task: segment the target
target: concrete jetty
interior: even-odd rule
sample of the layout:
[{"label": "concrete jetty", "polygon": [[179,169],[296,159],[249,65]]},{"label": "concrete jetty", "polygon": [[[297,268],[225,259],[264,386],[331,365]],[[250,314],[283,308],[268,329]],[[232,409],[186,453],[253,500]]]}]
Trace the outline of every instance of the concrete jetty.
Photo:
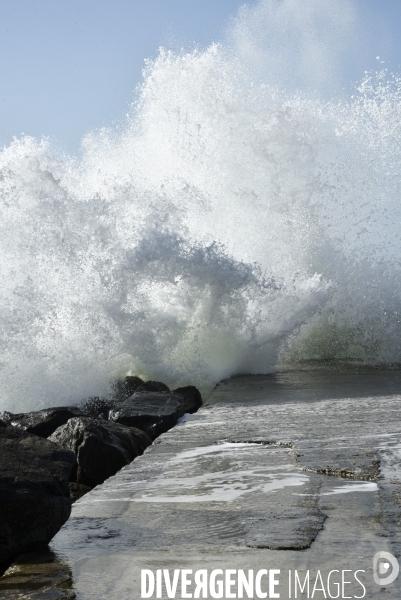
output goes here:
[{"label": "concrete jetty", "polygon": [[[314,369],[263,376],[239,376],[220,383],[198,414],[185,416],[179,425],[159,438],[142,456],[73,505],[72,516],[50,544],[58,562],[67,566],[72,577],[68,592],[80,599],[138,600],[141,596],[141,570],[148,570],[157,578],[157,570],[188,570],[190,581],[196,571],[230,570],[235,582],[239,570],[258,572],[275,570],[276,586],[269,589],[268,573],[259,580],[261,593],[279,593],[281,598],[379,597],[400,598],[400,577],[386,585],[385,581],[397,569],[388,559],[376,558],[374,579],[373,558],[380,552],[400,557],[401,505],[401,372],[348,368],[344,370]],[[207,597],[235,597],[224,587],[223,596],[211,595],[208,587]],[[163,579],[162,598],[169,597]],[[188,586],[188,594],[196,589],[195,582]],[[264,597],[255,589],[253,597]],[[303,594],[296,580],[305,587]],[[236,582],[230,590],[236,594]]]}]

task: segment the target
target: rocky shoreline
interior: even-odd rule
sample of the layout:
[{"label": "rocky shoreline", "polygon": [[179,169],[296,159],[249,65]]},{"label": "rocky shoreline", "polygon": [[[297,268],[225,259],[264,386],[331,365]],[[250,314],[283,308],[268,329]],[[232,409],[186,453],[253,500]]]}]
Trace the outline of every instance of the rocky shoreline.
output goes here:
[{"label": "rocky shoreline", "polygon": [[19,554],[44,549],[69,517],[72,503],[116,473],[144,452],[158,436],[172,428],[185,413],[195,413],[202,405],[201,393],[193,386],[182,387],[172,391],[163,382],[149,381],[145,382],[138,377],[130,376],[115,383],[110,398],[90,398],[75,406],[50,408],[33,412],[16,414],[0,411],[0,577]]}]

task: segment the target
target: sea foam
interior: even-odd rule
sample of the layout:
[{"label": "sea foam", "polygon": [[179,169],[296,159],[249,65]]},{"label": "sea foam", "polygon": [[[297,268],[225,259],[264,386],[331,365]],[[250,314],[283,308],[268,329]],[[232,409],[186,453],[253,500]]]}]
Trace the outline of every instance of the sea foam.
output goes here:
[{"label": "sea foam", "polygon": [[401,362],[400,293],[400,156],[401,98],[400,79],[386,70],[366,74],[350,94],[338,93],[339,69],[356,17],[351,3],[344,0],[326,3],[266,0],[239,13],[223,42],[202,50],[174,52],[162,48],[156,60],[147,62],[142,83],[122,125],[85,136],[79,158],[56,153],[48,141],[23,137],[2,150],[0,157],[0,258],[2,278],[0,293],[1,337],[0,378],[0,409],[23,410],[76,401],[88,395],[106,394],[112,379],[130,373],[161,380],[173,386],[193,383],[207,392],[222,378],[241,372],[271,372],[281,364],[310,360],[354,360],[372,364]]}]

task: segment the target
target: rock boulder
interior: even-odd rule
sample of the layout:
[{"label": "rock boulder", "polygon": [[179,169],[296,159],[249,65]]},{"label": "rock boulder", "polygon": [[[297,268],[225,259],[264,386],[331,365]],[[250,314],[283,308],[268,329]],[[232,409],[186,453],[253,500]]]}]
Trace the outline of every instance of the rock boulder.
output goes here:
[{"label": "rock boulder", "polygon": [[153,439],[173,427],[184,413],[184,395],[165,392],[136,392],[134,395],[110,411],[109,420],[131,427],[135,427],[144,431]]},{"label": "rock boulder", "polygon": [[0,564],[9,562],[20,553],[46,546],[53,537],[67,520],[71,510],[71,504],[68,481],[70,473],[76,462],[76,458],[72,452],[59,448],[49,441],[18,428],[0,423]]},{"label": "rock boulder", "polygon": [[162,382],[154,381],[149,380],[142,384],[136,388],[135,393],[148,392],[170,392],[170,390],[168,386]]},{"label": "rock boulder", "polygon": [[15,414],[7,412],[0,413],[0,417],[4,422],[15,427],[44,438],[48,437],[59,427],[65,424],[71,418],[82,415],[81,409],[76,407],[55,407],[32,412]]},{"label": "rock boulder", "polygon": [[194,386],[187,386],[185,387],[181,387],[174,390],[174,393],[181,394],[184,399],[184,409],[185,413],[195,413],[201,407],[203,403],[201,394],[198,389]]},{"label": "rock boulder", "polygon": [[93,487],[102,483],[142,453],[152,442],[149,436],[141,430],[127,427],[118,423],[84,417],[78,417],[69,420],[67,424],[57,429],[49,439],[61,447],[72,451],[76,454],[78,466],[76,476],[71,478],[83,486]]},{"label": "rock boulder", "polygon": [[113,393],[113,397],[118,401],[127,399],[136,391],[138,387],[145,383],[141,378],[135,376],[126,376],[124,380],[115,381],[112,387]]},{"label": "rock boulder", "polygon": [[81,415],[75,415],[78,416],[82,416],[94,418],[100,418],[107,419],[110,410],[114,407],[115,403],[115,399],[109,399],[98,397],[91,397],[82,402],[80,406],[81,411]]}]

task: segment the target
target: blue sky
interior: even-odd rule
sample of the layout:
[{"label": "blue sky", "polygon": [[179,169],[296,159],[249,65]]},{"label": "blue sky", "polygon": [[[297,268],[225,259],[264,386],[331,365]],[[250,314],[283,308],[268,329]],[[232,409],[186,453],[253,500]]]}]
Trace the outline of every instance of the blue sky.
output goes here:
[{"label": "blue sky", "polygon": [[[224,37],[224,31],[230,16],[235,14],[243,0],[0,0],[1,15],[0,22],[0,144],[8,144],[14,136],[19,136],[23,133],[37,137],[49,136],[59,145],[70,151],[76,150],[83,135],[89,131],[119,120],[133,96],[133,91],[140,79],[145,57],[155,57],[159,46],[163,45],[174,49],[189,48],[195,43],[203,47]],[[371,68],[374,55],[378,54],[396,71],[401,63],[401,0],[354,0],[360,12],[366,34],[371,40],[366,60],[366,68]]]}]

